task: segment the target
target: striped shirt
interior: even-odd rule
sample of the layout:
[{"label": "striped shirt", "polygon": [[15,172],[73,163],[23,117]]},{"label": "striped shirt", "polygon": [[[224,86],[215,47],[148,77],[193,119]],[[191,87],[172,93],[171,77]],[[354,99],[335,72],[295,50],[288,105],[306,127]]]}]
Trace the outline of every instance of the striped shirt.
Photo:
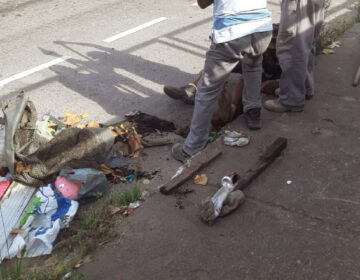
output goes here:
[{"label": "striped shirt", "polygon": [[223,43],[257,32],[271,31],[272,27],[271,12],[266,7],[266,0],[214,0],[214,20],[212,34],[212,39],[214,43]]}]

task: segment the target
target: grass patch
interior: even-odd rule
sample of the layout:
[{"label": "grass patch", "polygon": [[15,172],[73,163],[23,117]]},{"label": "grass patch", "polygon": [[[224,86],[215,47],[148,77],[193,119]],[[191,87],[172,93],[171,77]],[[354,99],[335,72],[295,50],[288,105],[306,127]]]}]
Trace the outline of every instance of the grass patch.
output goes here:
[{"label": "grass patch", "polygon": [[69,280],[82,280],[86,278],[75,271],[74,267],[81,266],[93,251],[100,245],[119,237],[119,235],[114,228],[119,216],[115,216],[125,209],[128,204],[140,199],[143,192],[135,183],[124,187],[118,186],[113,186],[109,193],[103,198],[97,202],[81,206],[74,220],[71,224],[69,229],[61,233],[51,256],[32,259],[15,259],[3,262],[0,269],[0,280],[53,280],[62,279],[65,274],[72,272]]},{"label": "grass patch", "polygon": [[[356,23],[343,23],[340,27],[335,29],[324,32],[320,35],[316,45],[316,48],[317,54],[320,54],[322,51],[324,49],[339,37],[342,35]],[[358,19],[360,15],[360,9],[359,12]]]}]

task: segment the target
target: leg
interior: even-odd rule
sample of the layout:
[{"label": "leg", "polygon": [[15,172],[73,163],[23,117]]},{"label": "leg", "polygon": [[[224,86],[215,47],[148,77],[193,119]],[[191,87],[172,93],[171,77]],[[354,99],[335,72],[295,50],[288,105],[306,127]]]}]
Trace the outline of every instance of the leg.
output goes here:
[{"label": "leg", "polygon": [[213,44],[207,53],[203,74],[198,86],[198,90],[195,97],[195,106],[189,134],[184,144],[183,149],[188,155],[193,155],[204,149],[207,143],[209,133],[211,126],[211,120],[222,85],[238,62],[239,56],[229,50],[230,46],[226,44]]},{"label": "leg", "polygon": [[303,106],[305,102],[306,87],[313,88],[312,71],[314,48],[314,36],[317,22],[314,18],[314,14],[316,10],[314,3],[324,0],[283,0],[282,10],[279,34],[277,45],[277,53],[282,70],[283,71],[280,80],[280,95],[279,100],[281,104],[290,106],[299,107]]},{"label": "leg", "polygon": [[262,70],[262,55],[254,56],[249,54],[245,54],[243,60],[244,80],[245,84],[243,94],[243,104],[245,113],[252,109],[257,108],[261,108],[261,98],[260,91],[261,93]]}]

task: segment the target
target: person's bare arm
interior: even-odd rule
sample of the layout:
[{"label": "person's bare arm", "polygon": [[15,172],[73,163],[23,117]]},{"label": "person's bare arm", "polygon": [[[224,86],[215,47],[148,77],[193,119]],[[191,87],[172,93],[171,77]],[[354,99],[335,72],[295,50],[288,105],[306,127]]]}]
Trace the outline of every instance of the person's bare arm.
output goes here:
[{"label": "person's bare arm", "polygon": [[214,0],[197,0],[198,6],[203,9],[204,9],[211,5],[211,3],[212,5]]}]

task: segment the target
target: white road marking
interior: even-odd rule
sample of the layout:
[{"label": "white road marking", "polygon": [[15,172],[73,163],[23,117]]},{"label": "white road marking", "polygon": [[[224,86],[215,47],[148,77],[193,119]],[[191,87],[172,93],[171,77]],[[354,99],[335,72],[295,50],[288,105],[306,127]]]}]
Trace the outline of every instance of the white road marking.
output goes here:
[{"label": "white road marking", "polygon": [[63,56],[63,57],[58,58],[47,63],[40,65],[36,67],[9,77],[5,79],[0,81],[0,87],[1,87],[14,81],[25,77],[30,75],[34,73],[48,68],[52,66],[63,62],[71,58],[72,57],[67,56]]},{"label": "white road marking", "polygon": [[167,18],[165,17],[160,17],[162,18],[155,19],[149,22],[143,24],[134,28],[128,30],[117,35],[116,35],[102,41],[109,43],[124,37],[134,33],[141,30],[149,27],[153,25],[161,22],[167,20]]}]

